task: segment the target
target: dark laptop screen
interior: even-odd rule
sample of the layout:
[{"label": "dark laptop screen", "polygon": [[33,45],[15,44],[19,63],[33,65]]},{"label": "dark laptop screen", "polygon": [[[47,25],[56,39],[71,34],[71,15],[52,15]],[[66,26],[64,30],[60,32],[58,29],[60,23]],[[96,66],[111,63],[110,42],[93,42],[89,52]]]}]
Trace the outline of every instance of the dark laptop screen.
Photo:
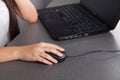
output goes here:
[{"label": "dark laptop screen", "polygon": [[99,16],[99,19],[100,17],[103,21],[112,26],[112,28],[114,28],[120,18],[120,0],[83,0],[81,1],[82,5],[83,5],[88,8],[97,15]]}]

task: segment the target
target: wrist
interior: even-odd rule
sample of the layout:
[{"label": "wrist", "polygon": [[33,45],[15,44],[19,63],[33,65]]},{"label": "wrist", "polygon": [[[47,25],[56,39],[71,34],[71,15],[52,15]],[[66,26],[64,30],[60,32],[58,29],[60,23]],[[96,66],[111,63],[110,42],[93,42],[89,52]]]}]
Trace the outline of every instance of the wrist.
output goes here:
[{"label": "wrist", "polygon": [[14,60],[19,60],[20,58],[20,52],[19,47],[12,47],[13,51],[12,54],[13,52],[13,56]]},{"label": "wrist", "polygon": [[1,47],[0,50],[0,62],[5,62],[9,61],[18,60],[19,58],[19,56],[20,52],[19,47],[18,47],[12,46],[14,47]]}]

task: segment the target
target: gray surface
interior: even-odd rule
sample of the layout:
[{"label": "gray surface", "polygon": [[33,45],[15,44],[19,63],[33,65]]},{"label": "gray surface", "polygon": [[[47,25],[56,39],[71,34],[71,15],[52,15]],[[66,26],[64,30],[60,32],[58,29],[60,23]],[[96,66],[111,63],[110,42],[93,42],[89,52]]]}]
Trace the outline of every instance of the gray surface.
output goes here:
[{"label": "gray surface", "polygon": [[[120,53],[93,53],[95,54],[91,54],[84,56],[76,58],[69,58],[67,59],[62,63],[51,66],[44,65],[40,63],[15,61],[11,62],[4,63],[0,64],[0,80],[120,80]],[[39,21],[35,24],[24,24],[25,26],[29,26],[29,28],[18,36],[10,45],[23,45],[30,44],[43,41],[48,42],[52,42],[57,44],[65,48],[66,50],[67,55],[75,55],[80,54],[93,50],[100,50],[102,49],[107,50],[111,50],[120,49],[120,35],[119,37],[120,31],[120,25],[119,23],[115,30],[108,33],[91,36],[82,38],[64,41],[53,41],[48,34],[44,28],[40,21]],[[54,2],[50,4],[54,5]],[[58,0],[55,0],[55,4],[56,2]],[[78,0],[74,0],[72,1],[76,1]],[[66,0],[62,0],[64,1]]]},{"label": "gray surface", "polygon": [[44,8],[53,0],[29,0],[35,5],[36,9]]}]

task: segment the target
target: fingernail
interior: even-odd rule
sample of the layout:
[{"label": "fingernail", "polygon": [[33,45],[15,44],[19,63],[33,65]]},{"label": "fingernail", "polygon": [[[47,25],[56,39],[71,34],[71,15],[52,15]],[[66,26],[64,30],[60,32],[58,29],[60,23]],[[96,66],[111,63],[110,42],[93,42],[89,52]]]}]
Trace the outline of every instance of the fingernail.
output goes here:
[{"label": "fingernail", "polygon": [[66,50],[62,48],[61,50],[64,51]]},{"label": "fingernail", "polygon": [[61,52],[60,56],[62,57],[63,55]]},{"label": "fingernail", "polygon": [[55,62],[56,63],[58,63],[57,59]]},{"label": "fingernail", "polygon": [[59,52],[60,51],[62,52],[66,50],[63,48],[59,48]]},{"label": "fingernail", "polygon": [[49,65],[53,65],[53,63],[49,63]]}]

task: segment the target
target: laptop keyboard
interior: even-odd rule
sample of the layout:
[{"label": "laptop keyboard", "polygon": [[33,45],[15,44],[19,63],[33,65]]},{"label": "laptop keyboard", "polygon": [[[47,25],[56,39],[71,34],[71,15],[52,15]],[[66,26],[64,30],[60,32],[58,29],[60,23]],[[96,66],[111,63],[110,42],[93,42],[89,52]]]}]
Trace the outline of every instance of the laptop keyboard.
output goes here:
[{"label": "laptop keyboard", "polygon": [[68,6],[64,6],[57,9],[56,10],[57,14],[61,17],[62,17],[65,22],[69,25],[68,27],[74,32],[77,34],[85,33],[94,32],[92,31],[97,32],[98,32],[104,29],[106,27],[104,26],[103,27],[98,25],[103,25],[105,25],[101,23],[97,24],[86,15],[82,12],[81,13],[82,10],[80,6],[76,5],[70,5]]}]

